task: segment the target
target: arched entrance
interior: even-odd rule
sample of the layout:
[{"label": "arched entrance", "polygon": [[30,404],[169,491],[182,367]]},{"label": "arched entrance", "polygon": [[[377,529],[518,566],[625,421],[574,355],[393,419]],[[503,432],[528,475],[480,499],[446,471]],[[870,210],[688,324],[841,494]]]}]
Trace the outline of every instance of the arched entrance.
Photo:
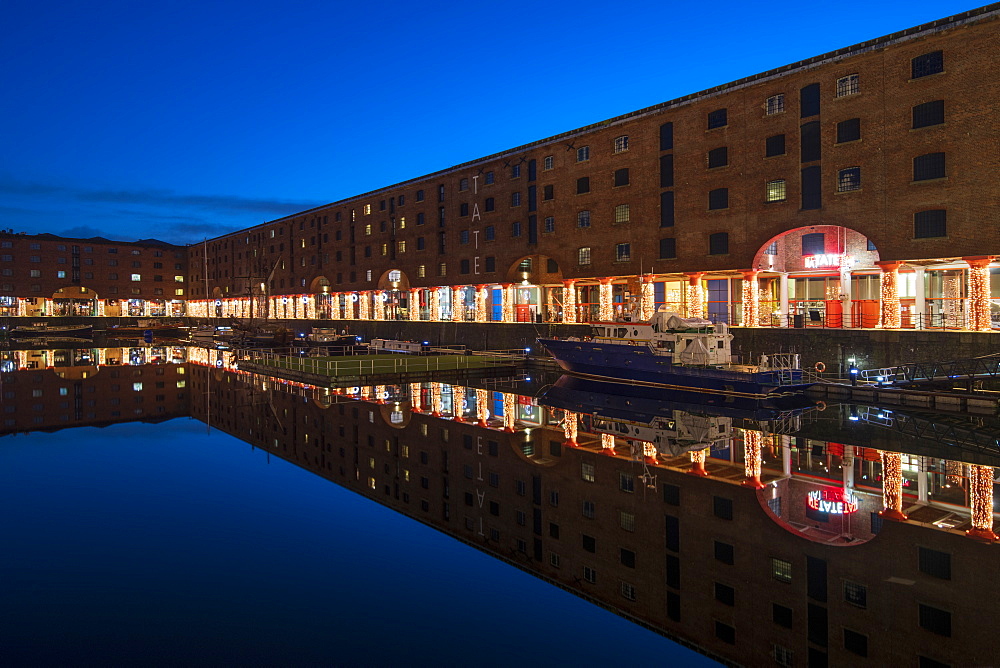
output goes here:
[{"label": "arched entrance", "polygon": [[[506,282],[513,287],[513,321],[520,322],[561,321],[564,302],[561,269],[556,259],[549,256],[539,254],[523,256],[510,265],[506,272]],[[495,295],[494,304],[500,304],[502,295]],[[502,319],[502,313],[496,313],[494,319]]]},{"label": "arched entrance", "polygon": [[379,278],[377,284],[378,293],[375,298],[382,301],[382,312],[385,320],[402,320],[409,318],[410,283],[406,274],[398,269],[391,269],[383,273]]},{"label": "arched entrance", "polygon": [[[740,313],[734,321],[750,326],[839,327],[876,327],[879,321],[880,280],[879,253],[874,243],[862,234],[849,228],[833,225],[816,225],[787,231],[768,240],[755,255],[753,268],[743,272],[743,296]],[[756,308],[756,322],[748,322],[749,308]],[[757,303],[751,306],[754,295]]]},{"label": "arched entrance", "polygon": [[51,309],[46,309],[47,315],[58,316],[92,316],[99,315],[97,305],[98,295],[87,287],[79,286],[73,286],[58,289],[51,297]]}]

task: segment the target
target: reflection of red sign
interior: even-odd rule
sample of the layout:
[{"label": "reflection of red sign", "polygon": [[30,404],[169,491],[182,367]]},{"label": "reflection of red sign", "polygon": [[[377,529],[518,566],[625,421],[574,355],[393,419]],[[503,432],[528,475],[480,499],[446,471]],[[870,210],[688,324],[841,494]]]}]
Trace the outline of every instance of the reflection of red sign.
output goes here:
[{"label": "reflection of red sign", "polygon": [[825,490],[814,490],[809,492],[807,498],[807,503],[809,507],[816,511],[833,514],[850,514],[856,512],[858,508],[856,500],[854,496],[839,489],[829,489]]}]

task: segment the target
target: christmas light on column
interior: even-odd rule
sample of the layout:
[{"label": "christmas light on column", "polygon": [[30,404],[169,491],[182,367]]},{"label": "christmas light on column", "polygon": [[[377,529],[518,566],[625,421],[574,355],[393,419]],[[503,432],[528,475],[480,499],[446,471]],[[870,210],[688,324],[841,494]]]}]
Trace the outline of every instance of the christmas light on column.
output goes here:
[{"label": "christmas light on column", "polygon": [[655,297],[653,279],[653,275],[642,276],[640,304],[640,319],[647,322],[651,320],[655,310]]},{"label": "christmas light on column", "polygon": [[373,319],[378,321],[385,320],[385,298],[386,292],[379,290],[373,292]]},{"label": "christmas light on column", "polygon": [[464,422],[464,415],[463,415],[465,399],[465,387],[461,386],[453,385],[451,386],[452,396],[452,410],[453,420],[456,422]]},{"label": "christmas light on column", "polygon": [[514,427],[516,414],[516,406],[515,395],[512,393],[503,393],[504,419],[504,431],[510,433],[515,431]]},{"label": "christmas light on column", "polygon": [[432,287],[429,291],[430,305],[430,321],[440,321],[440,288],[436,287]]},{"label": "christmas light on column", "polygon": [[489,415],[488,404],[489,399],[487,390],[481,389],[475,389],[476,401],[476,414],[478,427],[487,427]]},{"label": "christmas light on column", "polygon": [[602,453],[611,456],[615,456],[615,439],[612,434],[602,433],[601,436],[601,441]]},{"label": "christmas light on column", "polygon": [[419,288],[411,288],[410,292],[409,313],[409,319],[412,321],[420,321],[420,311]]},{"label": "christmas light on column", "polygon": [[883,482],[883,501],[884,509],[878,514],[888,519],[899,521],[906,521],[907,517],[902,511],[902,463],[900,453],[881,451]]},{"label": "christmas light on column", "polygon": [[105,316],[105,310],[106,304],[104,300],[97,300],[97,316],[101,317]]},{"label": "christmas light on column", "polygon": [[704,477],[709,475],[705,467],[706,456],[708,452],[707,448],[699,450],[694,450],[690,451],[690,458],[692,463],[692,467],[688,472],[689,474]]},{"label": "christmas light on column", "polygon": [[464,286],[452,286],[452,321],[456,322],[460,322],[464,320]]},{"label": "christmas light on column", "polygon": [[568,324],[577,322],[577,305],[575,280],[563,280],[563,322]]},{"label": "christmas light on column", "polygon": [[487,286],[485,285],[479,284],[475,286],[475,311],[474,316],[476,322],[487,322]]},{"label": "christmas light on column", "polygon": [[893,262],[876,262],[883,269],[880,278],[880,318],[879,327],[886,329],[899,329],[901,325],[901,308],[898,289],[898,271],[899,263]]},{"label": "christmas light on column", "polygon": [[613,321],[614,317],[613,304],[613,287],[611,284],[612,278],[601,278],[599,289],[599,312],[598,317],[600,321],[607,322]]},{"label": "christmas light on column", "polygon": [[688,283],[686,291],[686,318],[704,318],[705,314],[704,309],[704,293],[700,278],[705,274],[703,272],[687,273],[688,279]]},{"label": "christmas light on column", "polygon": [[508,323],[514,322],[513,287],[511,283],[505,283],[501,285],[501,322]]},{"label": "christmas light on column", "polygon": [[968,536],[982,540],[997,540],[998,536],[993,532],[993,513],[994,469],[988,466],[970,465],[969,478],[969,491],[971,510],[971,520],[972,528],[965,532]]},{"label": "christmas light on column", "polygon": [[758,272],[754,271],[744,271],[742,285],[742,321],[741,323],[743,327],[757,327],[759,324],[759,295]]},{"label": "christmas light on column", "polygon": [[760,489],[764,487],[760,479],[761,473],[761,453],[762,435],[760,431],[754,430],[743,430],[744,442],[745,480],[741,483],[745,486],[756,489]]},{"label": "christmas light on column", "polygon": [[358,293],[359,315],[359,320],[369,320],[370,295],[370,291],[363,291]]},{"label": "christmas light on column", "polygon": [[566,411],[563,420],[563,428],[565,439],[562,445],[569,447],[578,447],[577,437],[578,433],[578,414],[570,411]]},{"label": "christmas light on column", "polygon": [[989,264],[993,259],[992,255],[984,257],[971,257],[963,258],[970,266],[968,272],[969,328],[975,331],[988,331],[992,330],[991,317],[991,293]]}]

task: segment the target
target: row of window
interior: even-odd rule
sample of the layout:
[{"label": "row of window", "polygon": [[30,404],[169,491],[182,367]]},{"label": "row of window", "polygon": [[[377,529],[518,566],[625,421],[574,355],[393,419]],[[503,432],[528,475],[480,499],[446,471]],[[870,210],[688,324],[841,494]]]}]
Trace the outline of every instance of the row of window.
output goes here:
[{"label": "row of window", "polygon": [[[8,240],[4,240],[0,242],[0,248],[13,248],[13,241]],[[29,244],[29,250],[41,250],[41,244],[33,242]],[[184,251],[175,251],[174,256],[178,259],[182,259],[186,256]],[[60,244],[55,247],[58,252],[67,252],[67,246]],[[163,251],[156,250],[151,253],[155,257],[164,257]],[[117,254],[119,249],[117,248],[107,248],[107,254]],[[71,252],[78,255],[80,251],[80,246],[72,246]],[[93,252],[93,247],[89,246],[83,246],[83,252],[88,253]],[[131,255],[141,255],[141,250],[137,249],[131,249]],[[94,263],[92,259],[84,259],[85,263],[90,264]],[[65,262],[65,258],[61,258],[61,262]]]}]

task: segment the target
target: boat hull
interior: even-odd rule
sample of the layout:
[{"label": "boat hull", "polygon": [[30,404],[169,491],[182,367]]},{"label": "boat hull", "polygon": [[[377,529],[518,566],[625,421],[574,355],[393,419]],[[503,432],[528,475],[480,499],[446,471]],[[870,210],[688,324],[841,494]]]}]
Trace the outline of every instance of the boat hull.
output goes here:
[{"label": "boat hull", "polygon": [[800,392],[813,383],[804,382],[801,370],[749,372],[711,367],[697,367],[674,364],[670,356],[654,354],[647,345],[638,345],[554,339],[538,339],[539,343],[552,355],[563,370],[574,375],[673,389],[688,389],[739,396],[761,396]]},{"label": "boat hull", "polygon": [[51,337],[81,337],[86,338],[91,336],[93,331],[93,325],[36,325],[34,326],[22,326],[14,327],[10,332],[10,338],[35,338],[48,336]]}]

